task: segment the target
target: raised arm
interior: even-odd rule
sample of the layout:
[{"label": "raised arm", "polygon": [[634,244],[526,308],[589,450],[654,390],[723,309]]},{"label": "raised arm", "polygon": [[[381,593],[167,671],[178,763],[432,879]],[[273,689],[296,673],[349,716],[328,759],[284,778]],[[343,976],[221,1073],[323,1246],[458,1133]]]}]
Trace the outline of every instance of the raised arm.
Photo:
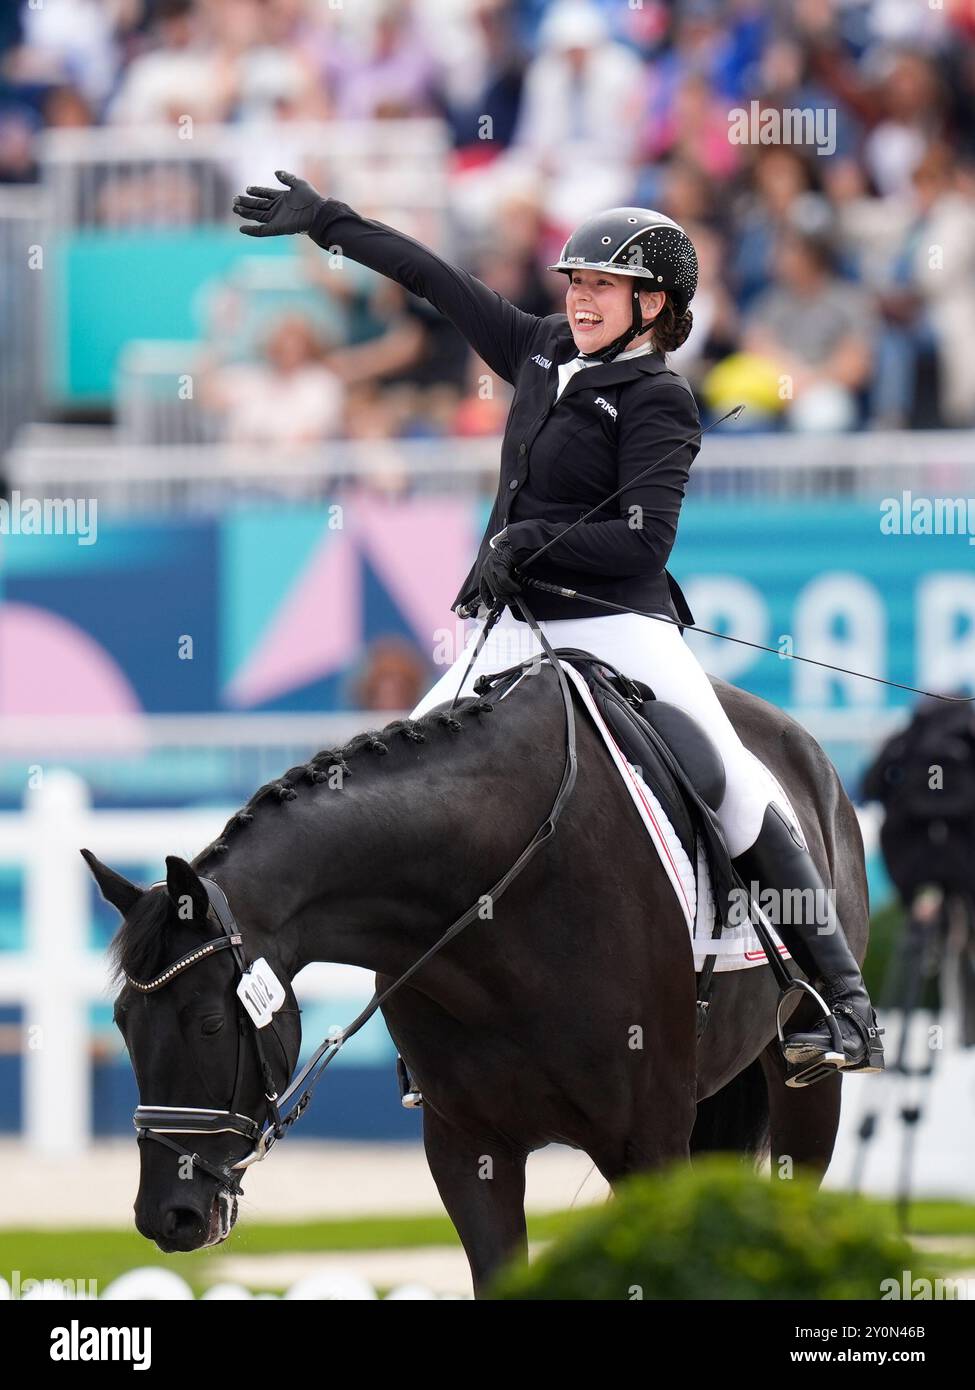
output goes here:
[{"label": "raised arm", "polygon": [[521,310],[469,273],[445,261],[421,243],[377,221],[362,217],[343,202],[319,195],[310,184],[282,170],[275,174],[286,187],[279,189],[252,186],[234,199],[234,211],[257,225],[244,225],[239,230],[255,237],[305,232],[323,249],[337,248],[340,254],[385,275],[426,300],[447,317],[486,364],[508,382],[513,382],[541,319]]}]

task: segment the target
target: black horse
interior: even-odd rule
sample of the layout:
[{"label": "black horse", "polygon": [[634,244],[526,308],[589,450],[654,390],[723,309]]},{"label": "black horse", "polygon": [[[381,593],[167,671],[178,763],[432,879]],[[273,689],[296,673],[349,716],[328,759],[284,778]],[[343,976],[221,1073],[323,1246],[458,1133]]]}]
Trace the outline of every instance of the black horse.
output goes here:
[{"label": "black horse", "polygon": [[[832,1155],[840,1107],[840,1075],[801,1090],[787,1088],[773,1021],[778,989],[767,968],[716,975],[709,1024],[699,1047],[696,1036],[696,980],[688,931],[659,861],[590,721],[578,718],[578,780],[556,831],[509,889],[382,1007],[389,1031],[423,1093],[424,1147],[433,1176],[468,1256],[477,1293],[505,1260],[525,1251],[524,1169],[529,1152],[556,1141],[585,1151],[609,1183],[714,1149],[782,1159],[821,1176]],[[84,852],[103,894],[125,917],[111,949],[124,983],[115,1014],[130,1053],[143,1106],[206,1107],[260,1117],[266,1091],[283,1090],[297,1061],[301,1025],[290,981],[310,961],[348,962],[374,970],[380,989],[404,971],[515,861],[551,808],[565,761],[565,715],[554,670],[547,663],[490,711],[474,699],[360,736],[263,787],[192,864],[169,857],[166,883],[140,890]],[[809,734],[776,707],[716,679],[714,688],[745,744],[766,762],[789,793],[858,959],[867,949],[868,906],[862,844],[855,813],[831,764]],[[239,1132],[192,1135],[197,1164],[178,1156],[187,1139],[174,1134],[167,1146],[142,1140],[136,1227],[165,1251],[192,1250],[225,1238],[236,1216],[235,1190],[219,1176],[254,1146]],[[218,884],[230,902],[247,959],[266,958],[286,988],[286,999],[260,1037],[272,1084],[263,1076],[234,992],[239,976],[229,950],[195,959],[213,932],[203,878]],[[170,977],[167,968],[188,952],[194,960]]]}]

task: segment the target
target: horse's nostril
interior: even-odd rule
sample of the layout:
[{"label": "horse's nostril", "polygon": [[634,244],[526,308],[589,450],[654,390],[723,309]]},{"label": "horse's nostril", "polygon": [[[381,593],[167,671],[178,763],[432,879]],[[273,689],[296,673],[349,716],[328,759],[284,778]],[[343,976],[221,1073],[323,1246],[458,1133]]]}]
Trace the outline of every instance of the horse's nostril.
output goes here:
[{"label": "horse's nostril", "polygon": [[206,1224],[199,1213],[189,1208],[172,1207],[164,1213],[161,1224],[161,1234],[168,1240],[181,1240],[203,1238]]}]

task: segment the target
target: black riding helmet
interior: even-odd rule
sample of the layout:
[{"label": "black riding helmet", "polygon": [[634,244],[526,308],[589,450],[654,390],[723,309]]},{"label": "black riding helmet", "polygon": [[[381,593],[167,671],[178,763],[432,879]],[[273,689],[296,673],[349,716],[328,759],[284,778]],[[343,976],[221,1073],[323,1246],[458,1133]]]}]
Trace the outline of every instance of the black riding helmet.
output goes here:
[{"label": "black riding helmet", "polygon": [[697,288],[698,264],[695,248],[683,228],[660,212],[638,207],[618,207],[596,214],[580,225],[568,239],[557,262],[548,268],[569,274],[578,269],[608,270],[615,274],[628,275],[646,282],[634,288],[632,304],[633,326],[604,349],[589,355],[606,360],[625,349],[626,345],[650,327],[653,321],[643,323],[639,297],[640,290],[650,288],[667,292],[678,317],[684,313]]}]

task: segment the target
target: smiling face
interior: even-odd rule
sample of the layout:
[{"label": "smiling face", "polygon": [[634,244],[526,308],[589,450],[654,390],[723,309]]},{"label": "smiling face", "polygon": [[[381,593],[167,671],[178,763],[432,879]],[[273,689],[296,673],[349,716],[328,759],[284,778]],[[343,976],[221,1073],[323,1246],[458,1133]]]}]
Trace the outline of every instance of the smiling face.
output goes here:
[{"label": "smiling face", "polygon": [[[578,269],[571,272],[566,293],[566,312],[575,343],[581,353],[591,354],[602,350],[631,327],[632,319],[632,296],[636,283],[633,277],[593,269]],[[640,300],[644,321],[654,318],[665,303],[665,295],[658,291],[640,290]],[[630,341],[627,351],[643,345],[651,336],[649,331]]]}]

